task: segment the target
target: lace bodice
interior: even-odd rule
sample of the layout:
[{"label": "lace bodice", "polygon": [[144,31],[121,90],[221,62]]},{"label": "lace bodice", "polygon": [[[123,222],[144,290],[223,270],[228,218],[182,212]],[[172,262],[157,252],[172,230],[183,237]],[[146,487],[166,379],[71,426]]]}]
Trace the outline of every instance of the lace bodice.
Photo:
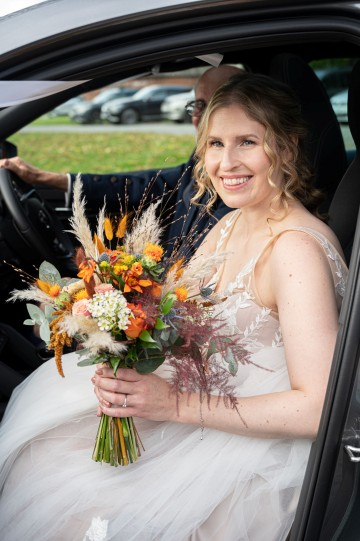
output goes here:
[{"label": "lace bodice", "polygon": [[[275,242],[279,235],[271,237],[268,244],[263,248],[242,267],[234,279],[220,295],[223,300],[215,305],[214,313],[226,321],[231,334],[241,336],[240,342],[246,351],[252,354],[258,354],[259,359],[266,356],[265,368],[274,369],[280,361],[285,366],[282,335],[277,314],[268,307],[261,305],[256,294],[254,270],[258,260],[271,243]],[[285,231],[302,231],[311,236],[319,243],[327,256],[333,277],[338,306],[339,308],[344,294],[347,272],[347,267],[334,246],[319,232],[309,228],[301,227],[292,227]],[[220,253],[226,248],[226,241],[238,216],[240,211],[234,211],[226,221],[217,244],[216,251]],[[220,274],[220,268],[210,282],[216,286]],[[270,347],[273,354],[269,354]],[[241,372],[245,371],[242,366]],[[268,365],[268,360],[272,365]]]},{"label": "lace bodice", "polygon": [[[256,263],[270,244],[274,243],[279,236],[287,231],[302,231],[311,236],[320,244],[328,258],[333,275],[336,294],[340,297],[339,303],[344,295],[347,272],[347,267],[337,250],[328,240],[324,235],[313,229],[305,227],[293,226],[270,239],[268,244],[244,265],[231,283],[229,283],[223,294],[226,296],[232,295],[235,291],[244,289],[250,292],[252,287],[250,283],[254,280],[253,273]],[[231,213],[220,233],[220,237],[215,248],[217,253],[221,252],[231,231],[232,227],[241,211],[238,210]],[[213,278],[211,282],[216,284],[220,270],[219,268]]]}]

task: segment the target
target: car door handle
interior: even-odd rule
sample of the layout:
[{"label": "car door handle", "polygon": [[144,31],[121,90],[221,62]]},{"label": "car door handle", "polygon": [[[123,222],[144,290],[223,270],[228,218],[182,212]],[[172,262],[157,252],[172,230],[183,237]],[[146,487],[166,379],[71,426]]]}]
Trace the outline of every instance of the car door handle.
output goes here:
[{"label": "car door handle", "polygon": [[360,462],[360,448],[349,445],[345,445],[344,447],[349,457],[351,462]]}]

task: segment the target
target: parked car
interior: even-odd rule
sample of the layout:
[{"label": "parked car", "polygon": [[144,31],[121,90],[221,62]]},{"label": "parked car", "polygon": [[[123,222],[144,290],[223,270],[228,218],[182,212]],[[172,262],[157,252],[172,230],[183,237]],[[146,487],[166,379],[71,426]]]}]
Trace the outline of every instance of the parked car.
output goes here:
[{"label": "parked car", "polygon": [[348,88],[334,95],[330,100],[333,108],[338,120],[342,124],[348,124]]},{"label": "parked car", "polygon": [[162,118],[166,120],[170,120],[178,123],[191,122],[191,116],[187,112],[185,108],[186,104],[194,99],[195,96],[194,89],[189,92],[182,93],[167,97],[162,103],[161,108]]},{"label": "parked car", "polygon": [[55,117],[70,116],[71,113],[74,107],[80,104],[83,104],[85,100],[82,96],[76,96],[54,108],[53,110],[48,113],[48,116],[53,118]]},{"label": "parked car", "polygon": [[191,87],[171,85],[150,85],[141,89],[129,98],[120,98],[109,102],[102,106],[100,116],[102,120],[106,120],[112,123],[133,124],[141,121],[154,120],[161,120],[162,116],[161,111],[161,106],[165,98],[172,95],[182,93],[190,90]]},{"label": "parked car", "polygon": [[[0,109],[0,152],[2,156],[22,155],[26,147],[15,148],[12,141],[17,132],[73,96],[132,78],[148,76],[149,80],[158,73],[179,73],[184,69],[212,64],[215,57],[225,63],[241,63],[250,70],[275,76],[295,74],[299,81],[297,89],[303,97],[302,110],[319,125],[317,114],[320,106],[307,86],[299,67],[320,60],[331,60],[333,74],[337,60],[341,75],[344,58],[355,64],[360,60],[360,3],[354,0],[224,0],[217,2],[210,0],[158,0],[123,3],[107,0],[87,0],[85,10],[83,0],[46,1],[0,18],[0,81],[14,81],[14,89],[27,80],[42,81],[72,81],[74,86],[45,97]],[[360,537],[360,424],[360,223],[357,219],[360,194],[358,149],[354,161],[341,172],[343,151],[338,141],[336,116],[330,130],[308,140],[310,149],[321,150],[320,168],[332,164],[325,177],[330,175],[341,161],[341,168],[335,172],[335,185],[322,186],[331,203],[328,208],[332,224],[348,253],[350,271],[340,318],[340,326],[319,433],[313,446],[295,519],[289,539],[293,541],[357,541]],[[56,195],[28,187],[2,169],[0,173],[1,206],[0,211],[0,292],[4,333],[1,344],[20,346],[20,339],[13,339],[8,327],[25,342],[22,352],[22,364],[14,354],[1,356],[0,386],[1,400],[4,407],[14,387],[34,366],[30,354],[33,350],[23,336],[23,316],[19,308],[4,303],[19,278],[3,260],[32,274],[44,258],[50,260],[63,272],[72,273],[73,243],[63,231],[69,229],[69,214],[63,210],[63,192]],[[355,118],[353,130],[357,146],[360,119]],[[280,61],[284,56],[288,59],[287,70]],[[74,148],[66,151],[80,153],[82,149]],[[349,178],[356,180],[348,186]]]},{"label": "parked car", "polygon": [[106,103],[116,98],[122,98],[132,96],[137,90],[129,87],[120,87],[118,88],[112,88],[101,91],[92,100],[84,101],[75,105],[70,111],[69,116],[71,119],[82,124],[96,122],[100,120],[100,115],[101,107]]}]

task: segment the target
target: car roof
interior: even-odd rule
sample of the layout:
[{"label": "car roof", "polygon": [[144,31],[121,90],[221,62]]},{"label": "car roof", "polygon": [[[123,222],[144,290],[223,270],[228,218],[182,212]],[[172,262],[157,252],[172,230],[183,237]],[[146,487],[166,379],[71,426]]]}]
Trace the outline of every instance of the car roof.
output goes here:
[{"label": "car roof", "polygon": [[[298,53],[307,60],[333,56],[358,57],[358,43],[360,39],[354,20],[360,19],[360,3],[353,1],[299,0],[290,4],[287,0],[207,0],[184,1],[154,0],[150,3],[143,0],[134,0],[130,3],[113,0],[103,0],[100,8],[97,0],[87,0],[85,11],[83,0],[48,0],[0,18],[0,81],[14,81],[18,87],[22,81],[60,81],[69,84],[51,95],[32,102],[32,106],[20,105],[0,111],[0,138],[6,138],[28,122],[78,93],[86,92],[121,80],[208,65],[214,65],[218,62],[249,65],[251,69],[264,71],[272,55],[284,51]],[[52,24],[42,24],[45,19]]]}]

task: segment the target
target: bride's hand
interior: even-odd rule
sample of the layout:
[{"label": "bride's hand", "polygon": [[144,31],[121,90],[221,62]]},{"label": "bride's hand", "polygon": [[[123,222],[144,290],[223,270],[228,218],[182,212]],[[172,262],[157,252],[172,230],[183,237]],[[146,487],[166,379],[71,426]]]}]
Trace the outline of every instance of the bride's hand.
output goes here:
[{"label": "bride's hand", "polygon": [[154,374],[150,374],[142,375],[131,369],[118,369],[115,378],[112,368],[103,367],[99,367],[96,371],[92,381],[94,385],[94,390],[99,402],[98,415],[105,414],[114,417],[125,417],[134,416],[156,421],[161,421],[170,420],[176,412],[176,395],[172,392],[170,384],[163,379]]}]

